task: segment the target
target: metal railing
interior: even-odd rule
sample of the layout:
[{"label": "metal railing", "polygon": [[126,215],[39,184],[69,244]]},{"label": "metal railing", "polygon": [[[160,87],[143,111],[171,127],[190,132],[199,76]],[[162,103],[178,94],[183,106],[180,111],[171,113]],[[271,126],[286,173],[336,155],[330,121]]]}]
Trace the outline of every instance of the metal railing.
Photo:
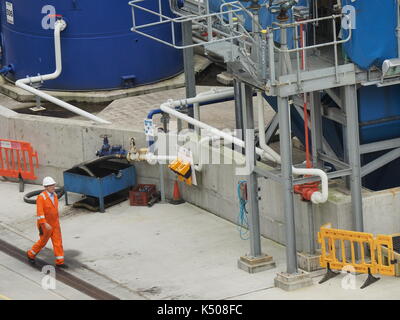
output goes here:
[{"label": "metal railing", "polygon": [[[333,46],[334,58],[334,62],[333,66],[335,67],[336,81],[339,82],[339,75],[338,68],[339,64],[338,51],[338,46],[351,40],[352,36],[352,29],[350,15],[342,14],[334,15],[318,18],[297,21],[290,23],[274,23],[272,24],[278,27],[272,28],[273,31],[280,31],[281,35],[285,33],[287,29],[292,28],[294,31],[294,49],[288,49],[287,46],[279,47],[273,41],[274,50],[284,55],[292,53],[296,53],[296,67],[297,81],[299,85],[301,81],[300,77],[301,69],[305,69],[305,62],[300,61],[300,54],[305,58],[307,50],[316,49]],[[332,41],[305,46],[300,43],[301,35],[299,35],[299,27],[304,28],[309,24],[313,24],[317,22],[326,21],[330,19],[332,23],[333,37]],[[341,40],[338,40],[336,23],[337,19],[346,19],[348,29],[348,34],[346,38]],[[272,63],[271,59],[269,63]]]},{"label": "metal railing", "polygon": [[[173,17],[167,15],[165,2],[164,9],[160,0],[158,0],[158,7],[155,11],[144,7],[145,0],[133,0],[128,3],[132,8],[133,26],[131,30],[141,35],[177,49],[185,49],[198,46],[203,46],[208,50],[218,53],[224,57],[226,62],[239,63],[244,70],[258,83],[268,86],[279,86],[279,76],[290,74],[296,74],[298,87],[301,88],[302,77],[301,73],[306,71],[304,59],[307,51],[332,46],[333,50],[333,62],[328,67],[335,67],[336,81],[339,82],[339,46],[351,40],[352,34],[350,15],[340,14],[304,20],[283,22],[276,22],[265,28],[260,24],[258,10],[254,10],[244,7],[240,1],[224,2],[219,6],[219,12],[211,12],[208,1],[186,0],[191,6],[181,8],[177,7],[177,0],[170,0],[168,11],[174,13]],[[306,45],[301,40],[301,28],[306,29],[308,24],[314,24],[330,20],[332,21],[333,39],[325,43]],[[204,34],[203,38],[190,45],[182,44],[178,34],[178,26],[186,22],[191,22],[193,26]],[[171,42],[148,31],[151,26],[169,24],[171,29]],[[345,19],[348,27],[348,36],[344,39],[338,39],[336,24],[338,19]],[[154,15],[154,22],[138,25],[136,17],[136,12],[141,11]],[[288,48],[287,37],[289,28],[293,30],[290,44]],[[266,3],[261,5],[260,10],[268,10],[269,5]],[[279,71],[276,70],[277,57],[281,61],[278,65]],[[286,70],[282,67],[282,63],[287,66]],[[281,39],[276,39],[279,33]],[[297,65],[292,69],[292,64]]]},{"label": "metal railing", "polygon": [[[129,4],[132,8],[133,26],[131,30],[142,35],[169,46],[179,49],[183,49],[215,43],[237,39],[243,36],[243,33],[247,32],[239,22],[234,22],[232,18],[230,23],[226,24],[224,20],[224,15],[235,16],[240,12],[246,11],[246,8],[235,6],[228,10],[223,12],[210,12],[207,5],[205,14],[193,14],[189,13],[185,15],[181,14],[177,17],[171,17],[166,15],[162,6],[161,1],[158,2],[158,10],[156,11],[146,8],[140,4],[146,0],[134,0],[129,2]],[[208,32],[208,39],[199,43],[188,45],[184,45],[178,44],[179,40],[177,36],[177,29],[176,27],[185,22],[192,22],[193,25],[201,27]],[[141,30],[154,26],[164,24],[170,24],[171,28],[171,43]],[[158,18],[155,22],[138,25],[136,22],[136,10],[140,10],[151,14]],[[230,28],[224,28],[229,32],[227,32],[222,28],[217,28],[212,25],[218,23],[223,27],[227,27],[229,25]],[[213,37],[213,34],[217,34],[219,38]],[[173,12],[176,14],[179,12],[175,11]],[[224,3],[221,7],[225,7]]]}]

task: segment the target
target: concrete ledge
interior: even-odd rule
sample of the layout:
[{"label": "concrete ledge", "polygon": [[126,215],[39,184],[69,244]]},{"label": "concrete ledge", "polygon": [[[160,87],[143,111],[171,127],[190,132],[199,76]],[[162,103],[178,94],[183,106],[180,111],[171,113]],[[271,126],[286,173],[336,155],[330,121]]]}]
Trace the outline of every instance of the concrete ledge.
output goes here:
[{"label": "concrete ledge", "polygon": [[249,273],[255,273],[260,272],[271,269],[276,267],[276,263],[273,261],[273,257],[268,255],[263,255],[259,257],[255,257],[243,256],[238,260],[238,268],[245,271]]},{"label": "concrete ledge", "polygon": [[306,287],[313,285],[312,279],[309,273],[302,272],[300,271],[299,273],[295,274],[290,274],[282,272],[277,274],[277,276],[274,280],[275,286],[282,289],[286,291],[291,291]]}]

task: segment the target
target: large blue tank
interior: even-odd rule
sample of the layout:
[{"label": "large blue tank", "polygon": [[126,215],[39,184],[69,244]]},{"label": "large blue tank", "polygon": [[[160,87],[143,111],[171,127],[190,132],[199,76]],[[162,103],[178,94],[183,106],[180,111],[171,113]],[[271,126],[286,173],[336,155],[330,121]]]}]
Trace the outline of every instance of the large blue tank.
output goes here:
[{"label": "large blue tank", "polygon": [[[355,10],[355,28],[352,32],[352,39],[344,45],[345,50],[350,59],[356,64],[363,69],[367,69],[374,65],[381,67],[384,60],[397,57],[397,39],[396,35],[397,19],[396,0],[360,0],[356,1],[352,0],[345,0],[342,4],[353,6]],[[345,29],[344,33],[347,38],[348,33]]]},{"label": "large blue tank", "polygon": [[[51,21],[48,14],[62,15],[68,26],[61,34],[61,41],[63,61],[63,70],[61,76],[57,79],[45,82],[43,88],[54,90],[99,90],[120,88],[151,83],[176,75],[183,70],[182,52],[130,31],[132,24],[131,8],[128,4],[128,0],[1,0],[2,65],[14,64],[16,73],[6,76],[12,81],[29,76],[52,73],[55,69],[53,30],[49,26]],[[171,40],[171,25],[151,26],[147,31],[165,40]],[[137,11],[136,18],[138,24],[155,21],[155,17],[142,11]],[[144,4],[148,9],[158,10],[158,0],[145,0]],[[168,0],[164,5],[168,6]]]},{"label": "large blue tank", "polygon": [[363,144],[400,137],[400,85],[396,85],[379,88],[375,86],[362,87],[358,90],[358,94],[360,131],[360,139]]}]

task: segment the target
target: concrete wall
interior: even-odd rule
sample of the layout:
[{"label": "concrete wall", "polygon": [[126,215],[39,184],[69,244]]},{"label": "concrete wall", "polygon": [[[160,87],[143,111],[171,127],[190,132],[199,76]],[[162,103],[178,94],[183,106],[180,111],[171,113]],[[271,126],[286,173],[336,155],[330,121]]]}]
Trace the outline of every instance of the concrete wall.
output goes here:
[{"label": "concrete wall", "polygon": [[[145,139],[143,131],[125,130],[109,125],[96,125],[85,121],[51,118],[18,114],[0,106],[0,138],[17,139],[29,141],[38,152],[39,156],[38,184],[45,175],[51,175],[62,184],[63,171],[79,163],[95,158],[95,154],[102,144],[101,134],[111,134],[110,144],[122,144],[125,148],[129,148],[129,141],[132,136],[136,139],[138,146],[145,146]],[[201,173],[196,173],[200,185],[189,187],[180,184],[183,197],[188,201],[217,215],[233,222],[237,221],[239,209],[236,193],[237,182],[244,177],[235,175],[235,165],[207,165]],[[339,191],[334,188],[330,188],[329,200],[326,204],[310,206],[296,195],[295,213],[297,236],[297,247],[299,251],[309,252],[312,245],[309,240],[315,238],[320,226],[330,221],[335,228],[351,229],[352,223],[350,196]],[[380,192],[366,192],[364,196],[364,216],[365,228],[367,232],[386,234],[400,232],[400,189],[391,189]],[[283,212],[283,199],[280,185],[272,181],[260,177],[259,182],[261,200],[259,201],[260,209],[261,230],[263,235],[280,243],[285,244],[285,220]],[[151,166],[146,163],[136,163],[139,183],[153,183],[159,185],[159,166]],[[164,166],[168,198],[172,196],[174,177]],[[310,228],[310,219],[312,215],[314,226]],[[269,248],[263,248],[267,253]]]}]

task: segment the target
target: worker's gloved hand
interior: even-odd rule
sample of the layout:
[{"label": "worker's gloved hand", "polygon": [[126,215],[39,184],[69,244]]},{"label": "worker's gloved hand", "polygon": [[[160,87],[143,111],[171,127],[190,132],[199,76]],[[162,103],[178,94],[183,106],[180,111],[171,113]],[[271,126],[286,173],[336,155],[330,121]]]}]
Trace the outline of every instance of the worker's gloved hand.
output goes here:
[{"label": "worker's gloved hand", "polygon": [[39,225],[39,234],[42,235],[43,235],[44,231],[50,232],[52,229],[52,227],[47,223],[43,223]]}]

